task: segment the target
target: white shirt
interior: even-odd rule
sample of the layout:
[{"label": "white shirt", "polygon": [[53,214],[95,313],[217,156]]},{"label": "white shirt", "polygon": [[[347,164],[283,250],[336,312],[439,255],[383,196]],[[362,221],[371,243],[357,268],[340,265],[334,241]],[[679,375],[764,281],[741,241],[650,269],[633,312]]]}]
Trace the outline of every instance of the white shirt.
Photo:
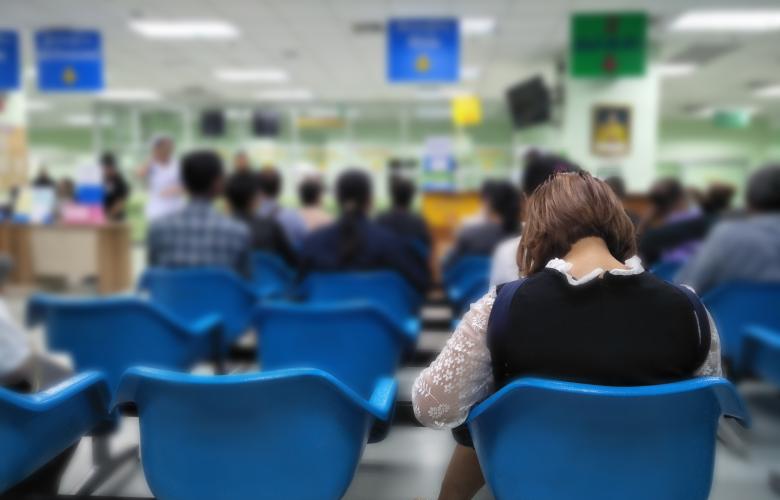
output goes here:
[{"label": "white shirt", "polygon": [[177,211],[183,208],[185,200],[182,193],[170,194],[169,191],[180,186],[180,169],[178,163],[171,160],[168,164],[152,163],[147,175],[148,195],[146,207],[146,213],[148,221],[153,221]]},{"label": "white shirt", "polygon": [[495,287],[501,284],[507,283],[518,279],[520,275],[519,268],[517,264],[517,253],[521,237],[517,236],[502,242],[495,249],[491,259],[490,282],[490,287]]},{"label": "white shirt", "polygon": [[31,349],[28,340],[23,332],[16,325],[11,316],[5,303],[0,298],[0,378],[10,374],[17,370],[27,359],[31,354]]}]

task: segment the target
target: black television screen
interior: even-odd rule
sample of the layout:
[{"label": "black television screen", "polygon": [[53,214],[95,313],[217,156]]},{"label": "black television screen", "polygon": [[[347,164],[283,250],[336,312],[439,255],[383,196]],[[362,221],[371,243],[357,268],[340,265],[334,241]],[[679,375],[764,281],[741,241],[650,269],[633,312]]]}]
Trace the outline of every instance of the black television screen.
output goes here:
[{"label": "black television screen", "polygon": [[202,112],[200,126],[202,135],[209,137],[219,137],[225,134],[225,118],[224,113],[220,110],[207,110]]},{"label": "black television screen", "polygon": [[260,137],[275,137],[279,135],[281,126],[280,122],[280,118],[278,114],[274,112],[263,110],[257,110],[253,113],[252,120],[252,131],[255,136]]},{"label": "black television screen", "polygon": [[547,122],[550,118],[550,94],[541,77],[537,76],[528,80],[518,83],[507,90],[506,94],[509,109],[515,128],[522,128],[537,124]]}]

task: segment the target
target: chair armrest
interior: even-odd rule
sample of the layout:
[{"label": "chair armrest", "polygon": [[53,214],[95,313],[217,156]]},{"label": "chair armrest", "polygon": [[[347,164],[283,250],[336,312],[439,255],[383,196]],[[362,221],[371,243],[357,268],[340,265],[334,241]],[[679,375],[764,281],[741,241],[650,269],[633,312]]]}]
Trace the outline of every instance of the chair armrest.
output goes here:
[{"label": "chair armrest", "polygon": [[374,411],[372,411],[375,417],[381,420],[386,421],[390,419],[392,410],[396,399],[398,384],[393,378],[385,377],[378,380],[375,386],[370,399],[369,404]]},{"label": "chair armrest", "polygon": [[74,376],[48,389],[29,396],[30,401],[34,404],[28,408],[38,411],[46,411],[51,409],[66,400],[88,391],[93,392],[100,398],[101,405],[108,416],[108,406],[110,399],[110,391],[105,376],[97,372],[86,372]]},{"label": "chair armrest", "polygon": [[732,384],[725,379],[721,379],[721,383],[717,385],[713,386],[713,391],[719,403],[723,416],[737,420],[743,427],[749,427],[751,424],[751,417],[744,402]]}]

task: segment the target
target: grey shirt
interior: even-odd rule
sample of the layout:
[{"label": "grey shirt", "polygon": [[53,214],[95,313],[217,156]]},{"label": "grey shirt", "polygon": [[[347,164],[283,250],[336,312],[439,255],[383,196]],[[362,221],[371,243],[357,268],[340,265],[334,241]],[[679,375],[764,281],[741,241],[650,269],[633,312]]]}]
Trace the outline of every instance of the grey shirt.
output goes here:
[{"label": "grey shirt", "polygon": [[746,218],[721,222],[714,228],[697,253],[681,270],[674,281],[693,287],[700,296],[721,284],[738,281],[761,282],[780,282],[780,213],[770,213],[750,216]]}]

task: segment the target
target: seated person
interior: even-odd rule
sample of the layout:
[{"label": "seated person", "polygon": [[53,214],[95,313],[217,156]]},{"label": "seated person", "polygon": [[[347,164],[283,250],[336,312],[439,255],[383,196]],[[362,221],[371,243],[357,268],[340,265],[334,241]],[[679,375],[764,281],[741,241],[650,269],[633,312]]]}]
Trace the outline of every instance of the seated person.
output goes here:
[{"label": "seated person", "polygon": [[[520,187],[522,194],[522,205],[531,195],[535,189],[557,173],[572,172],[578,171],[579,167],[559,156],[546,154],[537,151],[533,151],[525,156],[525,165]],[[514,235],[499,244],[496,248],[491,259],[490,286],[496,286],[503,283],[516,280],[520,275],[516,257],[521,238],[519,235]]]},{"label": "seated person", "polygon": [[658,180],[650,191],[649,197],[651,204],[651,211],[639,225],[639,253],[646,265],[651,266],[661,262],[685,262],[696,252],[701,242],[707,235],[715,219],[705,214],[698,205],[694,203],[678,181],[672,178]]},{"label": "seated person", "polygon": [[212,201],[222,193],[223,169],[221,158],[214,152],[205,150],[190,153],[185,156],[182,166],[182,176],[184,185],[189,197],[187,205],[178,211],[156,220],[150,227],[147,240],[148,263],[150,267],[218,267],[231,269],[247,277],[251,270],[250,254],[251,250],[249,230],[246,225],[216,211],[212,206]]},{"label": "seated person", "polygon": [[[721,375],[719,340],[713,323],[692,290],[670,284],[645,271],[635,253],[636,249],[634,227],[616,196],[604,182],[584,173],[558,174],[535,191],[527,203],[526,222],[518,254],[525,279],[505,284],[497,290],[492,289],[468,311],[436,360],[418,376],[411,391],[416,418],[427,427],[455,428],[465,422],[471,407],[514,379],[531,376],[610,386],[635,386],[666,383],[701,376]],[[440,499],[470,499],[484,483],[474,450],[461,444],[456,449],[443,483]],[[459,435],[461,443],[468,444],[467,436]]]},{"label": "seated person", "polygon": [[259,193],[255,175],[245,169],[234,174],[229,178],[226,188],[226,195],[232,215],[249,229],[252,251],[262,251],[274,254],[283,259],[288,266],[293,267],[297,266],[297,254],[290,244],[281,226],[274,220],[269,217],[260,216],[256,214],[259,203]]},{"label": "seated person", "polygon": [[301,216],[296,210],[286,207],[280,205],[278,199],[281,193],[282,187],[282,178],[278,170],[274,167],[266,166],[258,172],[258,180],[261,197],[261,203],[258,211],[258,215],[270,217],[277,221],[282,227],[285,232],[290,243],[297,249],[299,247],[307,233],[305,222]]},{"label": "seated person", "polygon": [[331,223],[333,219],[331,215],[322,208],[321,201],[323,189],[323,185],[319,178],[313,177],[308,177],[301,182],[299,186],[299,198],[301,206],[299,212],[305,224],[307,233]]},{"label": "seated person", "polygon": [[494,182],[487,193],[486,204],[484,208],[484,220],[480,222],[474,222],[464,226],[458,233],[452,247],[445,256],[443,262],[443,270],[455,264],[460,258],[468,256],[490,256],[500,242],[518,232],[520,212],[520,200],[518,192],[510,182]]},{"label": "seated person", "polygon": [[342,173],[337,180],[336,193],[340,214],[335,222],[311,233],[305,240],[301,252],[301,269],[303,275],[317,271],[395,270],[421,293],[428,288],[430,277],[427,265],[412,248],[396,235],[372,221],[368,217],[372,196],[371,182],[367,174],[360,170],[352,169]]},{"label": "seated person", "polygon": [[716,225],[697,253],[681,270],[675,279],[676,282],[690,285],[700,294],[706,293],[719,285],[736,281],[780,283],[780,166],[769,166],[756,171],[749,180],[746,196],[749,213],[743,218],[723,221]]},{"label": "seated person", "polygon": [[426,247],[430,247],[430,234],[425,220],[418,214],[411,210],[411,204],[415,194],[415,185],[411,180],[396,176],[390,180],[390,194],[393,207],[376,218],[377,223],[409,241],[416,242]]}]

